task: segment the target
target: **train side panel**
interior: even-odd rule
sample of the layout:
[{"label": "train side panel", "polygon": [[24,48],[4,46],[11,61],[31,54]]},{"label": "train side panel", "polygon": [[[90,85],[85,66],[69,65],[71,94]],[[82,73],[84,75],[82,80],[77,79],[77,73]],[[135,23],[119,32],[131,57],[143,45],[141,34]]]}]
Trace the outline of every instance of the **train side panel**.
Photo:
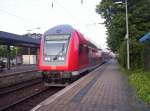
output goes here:
[{"label": "train side panel", "polygon": [[68,72],[69,71],[73,71],[78,70],[78,58],[79,60],[78,54],[78,50],[79,44],[78,46],[79,42],[78,37],[76,33],[77,32],[73,32],[71,36],[70,41],[68,48],[67,61]]}]

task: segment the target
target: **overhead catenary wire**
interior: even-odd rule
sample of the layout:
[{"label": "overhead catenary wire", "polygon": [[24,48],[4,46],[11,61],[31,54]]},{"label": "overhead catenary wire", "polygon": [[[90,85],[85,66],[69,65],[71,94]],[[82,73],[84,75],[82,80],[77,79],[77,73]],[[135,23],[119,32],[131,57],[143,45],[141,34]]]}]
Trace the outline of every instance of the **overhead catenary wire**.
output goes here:
[{"label": "overhead catenary wire", "polygon": [[[31,23],[35,22],[35,21],[24,18],[15,14],[11,12],[9,12],[3,9],[0,9],[0,12],[2,12],[9,15],[10,16],[12,16],[21,20],[22,21]],[[36,22],[36,24],[37,24],[37,23]]]},{"label": "overhead catenary wire", "polygon": [[[32,25],[34,21],[34,25],[35,25],[39,24],[35,22],[35,21],[24,18],[13,13],[5,10],[4,9],[0,9],[0,12],[4,13],[8,15],[16,18],[22,21],[22,22],[31,24],[32,22]],[[34,29],[41,27],[40,28],[42,27],[40,26],[36,26],[36,28],[31,28]],[[33,31],[31,29],[27,29],[26,31]]]},{"label": "overhead catenary wire", "polygon": [[69,10],[65,7],[57,0],[51,0],[51,7],[54,8],[55,8],[55,4],[62,8],[68,16],[76,21],[81,21],[75,17],[74,16]]},{"label": "overhead catenary wire", "polygon": [[26,21],[28,21],[26,19],[22,17],[12,13],[2,9],[0,9],[0,12],[2,12],[11,16],[13,16],[21,20]]}]

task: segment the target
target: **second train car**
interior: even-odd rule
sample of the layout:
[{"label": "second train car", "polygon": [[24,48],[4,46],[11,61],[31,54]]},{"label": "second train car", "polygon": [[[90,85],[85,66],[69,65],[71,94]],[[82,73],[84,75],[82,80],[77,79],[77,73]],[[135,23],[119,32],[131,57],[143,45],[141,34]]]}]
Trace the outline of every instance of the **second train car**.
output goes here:
[{"label": "second train car", "polygon": [[40,52],[39,59],[39,70],[41,70],[42,71],[43,79],[46,85],[51,86],[64,86],[66,85],[76,77],[82,74],[83,72],[92,70],[93,69],[100,65],[102,61],[100,51],[96,46],[86,39],[85,38],[81,33],[69,25],[60,25],[50,29],[45,32],[41,40]]}]

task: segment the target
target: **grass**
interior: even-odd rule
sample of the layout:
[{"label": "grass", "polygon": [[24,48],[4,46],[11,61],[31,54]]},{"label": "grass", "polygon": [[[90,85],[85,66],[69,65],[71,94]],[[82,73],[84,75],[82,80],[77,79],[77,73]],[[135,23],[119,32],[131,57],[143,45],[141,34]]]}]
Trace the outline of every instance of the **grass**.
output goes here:
[{"label": "grass", "polygon": [[141,70],[136,70],[138,71],[128,72],[126,72],[131,74],[128,74],[129,82],[132,86],[134,86],[136,90],[139,97],[145,102],[149,105],[150,105],[150,72],[143,71]]}]

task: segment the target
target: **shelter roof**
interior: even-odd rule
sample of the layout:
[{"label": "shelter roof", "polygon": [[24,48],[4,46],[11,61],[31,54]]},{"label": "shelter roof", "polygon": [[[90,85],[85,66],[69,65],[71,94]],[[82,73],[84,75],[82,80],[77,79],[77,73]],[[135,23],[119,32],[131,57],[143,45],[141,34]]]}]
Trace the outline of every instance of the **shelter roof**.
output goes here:
[{"label": "shelter roof", "polygon": [[7,32],[1,31],[0,32],[0,44],[11,45],[17,46],[30,47],[39,47],[40,43],[40,39],[34,39],[34,38],[22,35],[19,35]]}]

